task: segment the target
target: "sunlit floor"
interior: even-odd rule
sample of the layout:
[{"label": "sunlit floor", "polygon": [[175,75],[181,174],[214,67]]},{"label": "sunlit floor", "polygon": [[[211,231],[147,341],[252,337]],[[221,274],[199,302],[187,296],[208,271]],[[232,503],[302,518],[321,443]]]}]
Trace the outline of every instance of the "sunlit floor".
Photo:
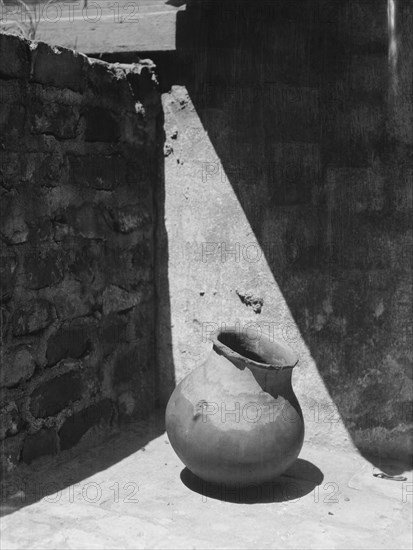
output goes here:
[{"label": "sunlit floor", "polygon": [[412,548],[412,509],[413,489],[411,472],[405,473],[406,481],[396,481],[373,476],[377,471],[360,456],[331,452],[327,449],[305,446],[296,464],[281,478],[268,485],[237,490],[208,486],[193,478],[174,453],[158,419],[154,418],[115,436],[104,445],[71,457],[66,456],[53,463],[45,462],[22,472],[19,481],[7,482],[3,488],[1,548],[82,549],[105,548],[175,548],[179,549],[226,548],[356,549],[395,548]]}]

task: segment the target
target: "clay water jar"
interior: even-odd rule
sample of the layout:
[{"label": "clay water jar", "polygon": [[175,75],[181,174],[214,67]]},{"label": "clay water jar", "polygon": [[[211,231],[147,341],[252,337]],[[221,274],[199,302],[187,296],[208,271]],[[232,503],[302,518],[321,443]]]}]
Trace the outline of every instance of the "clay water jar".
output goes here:
[{"label": "clay water jar", "polygon": [[301,409],[291,385],[292,372],[298,361],[296,354],[282,342],[276,341],[263,334],[258,338],[251,338],[235,329],[227,329],[216,333],[211,337],[213,348],[207,360],[192,371],[175,389],[169,400],[166,411],[166,429],[171,444],[177,455],[192,473],[205,481],[239,486],[270,481],[280,475],[296,460],[302,447],[304,436],[304,423]]}]

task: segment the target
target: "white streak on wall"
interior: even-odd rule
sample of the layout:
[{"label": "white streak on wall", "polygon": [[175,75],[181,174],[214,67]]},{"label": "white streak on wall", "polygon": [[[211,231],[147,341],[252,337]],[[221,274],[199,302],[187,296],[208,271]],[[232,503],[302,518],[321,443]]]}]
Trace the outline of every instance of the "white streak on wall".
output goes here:
[{"label": "white streak on wall", "polygon": [[396,69],[398,53],[396,34],[396,0],[388,0],[388,23],[389,45],[389,50],[388,55],[389,65],[391,73],[391,80],[394,91],[397,87],[397,74]]}]

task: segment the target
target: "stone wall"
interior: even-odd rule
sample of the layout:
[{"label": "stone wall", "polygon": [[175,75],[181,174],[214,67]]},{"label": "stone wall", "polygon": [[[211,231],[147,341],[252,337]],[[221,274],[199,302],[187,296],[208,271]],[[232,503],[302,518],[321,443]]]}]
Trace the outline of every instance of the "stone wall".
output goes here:
[{"label": "stone wall", "polygon": [[122,421],[146,415],[155,406],[154,327],[155,319],[154,296],[154,193],[159,177],[159,145],[162,128],[160,103],[152,62],[129,65],[108,64],[71,51],[0,34],[0,141],[1,335],[0,429],[2,468],[9,470],[21,461],[28,464],[40,456],[53,454],[99,435]]},{"label": "stone wall", "polygon": [[[192,71],[183,86],[174,86],[164,97],[166,128],[165,173],[170,295],[164,305],[171,308],[173,356],[177,381],[209,354],[208,331],[224,322],[250,328],[252,337],[256,337],[258,323],[263,322],[297,351],[301,360],[292,377],[306,419],[306,440],[325,445],[354,445],[378,465],[384,456],[405,460],[412,455],[412,326],[411,322],[412,182],[412,3],[408,1],[327,0],[191,1],[184,19],[177,25],[181,59],[193,59]],[[163,395],[167,396],[174,381],[164,376]],[[163,350],[165,368],[172,347],[168,341]],[[396,9],[393,24],[390,12],[392,6]]]}]

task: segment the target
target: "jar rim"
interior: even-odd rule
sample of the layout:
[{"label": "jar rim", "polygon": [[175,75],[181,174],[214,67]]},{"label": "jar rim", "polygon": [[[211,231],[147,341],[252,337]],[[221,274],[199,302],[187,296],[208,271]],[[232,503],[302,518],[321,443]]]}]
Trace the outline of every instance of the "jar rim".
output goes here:
[{"label": "jar rim", "polygon": [[[271,337],[262,332],[258,339],[253,339],[248,337],[245,332],[241,332],[235,325],[224,329],[217,329],[210,337],[214,350],[225,356],[226,358],[253,365],[259,368],[271,370],[290,369],[294,368],[299,361],[297,354],[287,345],[279,340]],[[231,346],[232,341],[236,341],[243,350],[238,350]],[[267,355],[269,360],[264,360],[263,355]]]}]

